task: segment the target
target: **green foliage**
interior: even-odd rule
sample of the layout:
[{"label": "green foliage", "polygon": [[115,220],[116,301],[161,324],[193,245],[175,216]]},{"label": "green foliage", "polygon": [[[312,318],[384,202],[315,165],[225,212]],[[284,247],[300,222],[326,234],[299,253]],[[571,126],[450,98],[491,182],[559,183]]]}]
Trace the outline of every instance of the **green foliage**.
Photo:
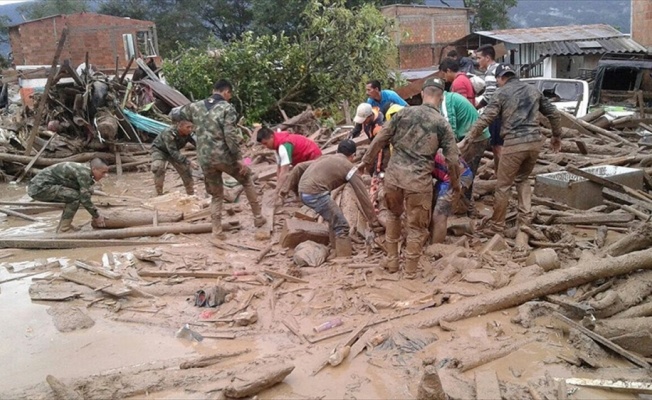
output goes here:
[{"label": "green foliage", "polygon": [[509,10],[517,5],[518,0],[464,0],[464,6],[471,9],[475,12],[475,17],[472,23],[472,31],[500,29],[510,28],[510,23],[508,13]]},{"label": "green foliage", "polygon": [[6,43],[9,41],[8,32],[8,27],[10,23],[10,19],[7,15],[4,15],[0,16],[0,43]]},{"label": "green foliage", "polygon": [[[397,52],[395,46],[386,33],[388,22],[373,5],[366,5],[354,10],[346,9],[343,0],[332,1],[328,4],[313,0],[309,0],[297,25],[302,27],[297,36],[292,37],[283,33],[256,36],[253,32],[245,33],[240,40],[232,41],[220,48],[216,63],[212,65],[207,61],[208,56],[205,51],[191,50],[180,53],[178,62],[165,62],[164,71],[169,82],[186,94],[205,95],[210,88],[210,82],[220,78],[226,78],[232,81],[236,87],[234,102],[249,121],[278,121],[280,106],[290,114],[301,111],[309,104],[316,107],[335,108],[340,101],[347,99],[355,103],[364,98],[364,82],[371,78],[385,79],[388,73],[386,60]],[[207,89],[200,91],[201,86]]]},{"label": "green foliage", "polygon": [[33,20],[55,15],[64,14],[70,14],[90,11],[90,0],[34,0],[36,1],[26,2],[17,9],[23,16],[29,20]]}]

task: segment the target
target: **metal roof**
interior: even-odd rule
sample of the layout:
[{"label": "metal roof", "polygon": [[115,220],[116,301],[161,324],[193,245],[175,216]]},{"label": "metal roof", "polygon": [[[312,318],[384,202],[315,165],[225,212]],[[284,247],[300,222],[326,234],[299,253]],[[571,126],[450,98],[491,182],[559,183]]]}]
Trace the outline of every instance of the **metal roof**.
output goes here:
[{"label": "metal roof", "polygon": [[535,44],[534,50],[541,55],[582,55],[593,54],[616,53],[646,53],[647,49],[630,38],[626,37],[616,37],[587,41],[566,41],[546,42]]},{"label": "metal roof", "polygon": [[564,41],[573,41],[592,40],[627,36],[609,25],[603,24],[596,24],[592,25],[577,25],[546,27],[513,29],[489,31],[482,31],[474,32],[474,34],[487,37],[507,43],[516,44],[534,43]]}]

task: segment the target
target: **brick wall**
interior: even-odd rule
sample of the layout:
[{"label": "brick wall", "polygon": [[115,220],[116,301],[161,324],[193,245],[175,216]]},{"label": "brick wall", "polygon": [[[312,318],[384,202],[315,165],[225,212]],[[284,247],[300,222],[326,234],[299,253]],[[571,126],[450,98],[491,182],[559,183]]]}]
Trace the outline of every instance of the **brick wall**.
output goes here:
[{"label": "brick wall", "polygon": [[68,26],[69,32],[60,60],[71,59],[71,64],[75,67],[85,61],[86,52],[89,52],[89,62],[100,69],[115,69],[115,60],[118,56],[120,66],[124,68],[126,60],[123,38],[123,34],[131,34],[135,36],[138,31],[146,31],[155,27],[153,22],[136,20],[90,13],[80,13],[46,18],[29,22],[10,28],[9,34],[15,65],[50,65],[52,61],[63,27]]},{"label": "brick wall", "polygon": [[632,37],[635,41],[648,48],[649,51],[652,50],[652,0],[632,0],[631,6],[632,12]]},{"label": "brick wall", "polygon": [[395,19],[395,29],[392,34],[399,48],[399,64],[401,69],[414,69],[428,67],[439,64],[441,49],[449,43],[468,35],[470,31],[468,10],[461,8],[433,7],[423,6],[402,6],[396,5],[381,8],[382,12],[387,18]]}]

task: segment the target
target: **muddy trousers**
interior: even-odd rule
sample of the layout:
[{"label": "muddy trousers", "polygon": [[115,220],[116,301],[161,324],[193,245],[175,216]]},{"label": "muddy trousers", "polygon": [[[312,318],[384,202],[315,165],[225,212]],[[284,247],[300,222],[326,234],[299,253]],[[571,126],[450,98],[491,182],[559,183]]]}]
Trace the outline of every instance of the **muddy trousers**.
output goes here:
[{"label": "muddy trousers", "polygon": [[64,220],[72,220],[78,209],[80,204],[80,192],[77,190],[59,185],[51,185],[37,188],[31,186],[28,187],[28,193],[34,200],[47,202],[60,203],[65,203],[61,219]]},{"label": "muddy trousers", "polygon": [[516,152],[502,155],[498,170],[493,213],[491,221],[495,228],[500,230],[505,228],[505,221],[509,200],[511,187],[515,182],[518,196],[518,220],[521,224],[530,222],[531,218],[531,190],[529,180],[529,176],[535,166],[540,150],[536,150]]},{"label": "muddy trousers", "polygon": [[[471,142],[462,153],[462,158],[466,161],[470,168],[474,178],[476,177],[483,155],[489,144],[489,139],[485,139],[475,142]],[[472,195],[473,191],[473,181],[468,188],[464,188],[464,195],[468,202],[468,212],[471,216],[476,214],[475,206]]]},{"label": "muddy trousers", "polygon": [[388,262],[394,258],[398,259],[398,243],[400,239],[401,225],[401,216],[405,210],[407,214],[407,243],[405,253],[406,262],[405,267],[406,274],[412,275],[416,273],[419,259],[422,254],[424,245],[428,237],[428,229],[431,217],[431,208],[433,192],[431,186],[424,191],[415,191],[401,188],[385,182],[385,197],[389,211],[386,232],[386,238],[388,253]]},{"label": "muddy trousers", "polygon": [[203,172],[206,192],[212,196],[211,201],[211,209],[212,231],[214,237],[223,237],[221,219],[224,194],[224,188],[222,174],[225,173],[233,177],[244,187],[244,191],[254,216],[256,226],[261,225],[257,222],[263,220],[260,203],[253,184],[251,171],[248,168],[245,174],[241,173],[237,165],[232,165],[213,163],[214,164],[201,165]]},{"label": "muddy trousers", "polygon": [[325,219],[337,237],[348,237],[350,230],[349,224],[340,208],[332,198],[329,192],[318,194],[301,194],[301,199],[304,204],[312,209]]},{"label": "muddy trousers", "polygon": [[194,182],[191,169],[188,163],[180,163],[169,158],[159,152],[155,151],[152,156],[153,160],[152,159],[151,170],[154,175],[154,182],[156,191],[158,195],[163,194],[163,190],[167,165],[167,162],[171,164],[181,177],[184,186],[188,195],[194,194]]}]

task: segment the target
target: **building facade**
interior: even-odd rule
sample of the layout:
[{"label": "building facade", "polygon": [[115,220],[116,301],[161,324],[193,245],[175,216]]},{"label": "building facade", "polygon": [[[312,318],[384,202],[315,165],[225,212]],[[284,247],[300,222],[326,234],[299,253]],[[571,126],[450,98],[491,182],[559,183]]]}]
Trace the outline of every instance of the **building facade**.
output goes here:
[{"label": "building facade", "polygon": [[9,36],[15,65],[51,65],[63,28],[68,26],[69,32],[59,60],[69,59],[74,67],[86,61],[87,52],[89,61],[96,69],[105,70],[115,69],[116,59],[122,68],[133,55],[137,58],[158,55],[156,27],[153,22],[91,13],[76,14],[52,16],[15,25],[9,28]]},{"label": "building facade", "polygon": [[632,0],[631,5],[631,35],[634,40],[648,49],[648,52],[652,53],[652,0]]},{"label": "building facade", "polygon": [[470,10],[465,8],[457,8],[409,5],[393,5],[382,7],[381,11],[386,18],[395,20],[395,29],[392,34],[399,50],[398,63],[399,69],[418,69],[431,67],[438,64],[444,55],[443,50],[448,44],[465,36],[470,33]]}]

